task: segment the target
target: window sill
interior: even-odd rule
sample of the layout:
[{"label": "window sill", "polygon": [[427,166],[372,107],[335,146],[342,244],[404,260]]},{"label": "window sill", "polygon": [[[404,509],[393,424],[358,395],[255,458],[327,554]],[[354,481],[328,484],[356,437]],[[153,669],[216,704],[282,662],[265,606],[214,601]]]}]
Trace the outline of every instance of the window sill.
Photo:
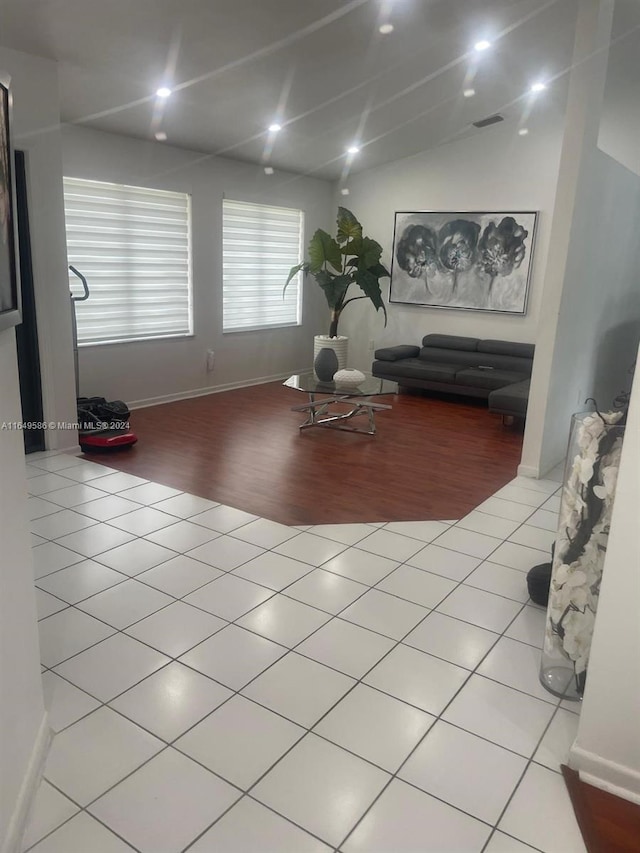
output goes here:
[{"label": "window sill", "polygon": [[94,347],[98,347],[120,345],[124,345],[134,343],[152,343],[182,340],[195,337],[195,333],[189,333],[185,334],[169,335],[147,337],[131,338],[94,342],[86,342],[78,343],[78,349],[85,349]]},{"label": "window sill", "polygon": [[301,328],[302,323],[292,323],[290,324],[260,326],[223,330],[223,335],[241,334],[251,332],[268,332],[273,330],[292,329]]}]

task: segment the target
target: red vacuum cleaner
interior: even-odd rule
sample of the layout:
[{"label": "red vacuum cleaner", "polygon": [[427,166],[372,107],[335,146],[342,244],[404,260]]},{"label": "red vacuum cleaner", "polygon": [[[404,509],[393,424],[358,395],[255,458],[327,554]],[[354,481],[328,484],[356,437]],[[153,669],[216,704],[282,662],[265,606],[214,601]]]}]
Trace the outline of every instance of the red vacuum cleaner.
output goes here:
[{"label": "red vacuum cleaner", "polygon": [[75,303],[89,299],[90,293],[86,278],[71,264],[68,269],[81,281],[83,289],[82,295],[70,294],[71,304],[77,407],[78,433],[79,443],[83,452],[89,452],[118,450],[131,448],[138,440],[136,434],[130,430],[128,420],[131,412],[123,401],[108,401],[102,397],[79,397],[79,380],[77,323]]}]

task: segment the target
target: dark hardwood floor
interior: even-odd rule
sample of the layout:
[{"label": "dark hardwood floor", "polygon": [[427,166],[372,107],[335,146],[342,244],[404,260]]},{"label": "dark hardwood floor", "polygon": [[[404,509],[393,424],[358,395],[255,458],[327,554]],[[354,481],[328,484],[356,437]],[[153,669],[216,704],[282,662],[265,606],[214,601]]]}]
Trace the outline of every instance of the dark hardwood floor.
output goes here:
[{"label": "dark hardwood floor", "polygon": [[287,524],[313,524],[337,522],[445,519],[458,519],[515,476],[521,453],[522,435],[520,430],[503,426],[500,416],[490,414],[483,402],[404,393],[379,399],[392,404],[393,410],[376,415],[376,437],[326,429],[298,430],[304,416],[289,409],[308,399],[302,393],[271,383],[133,411],[130,422],[140,441],[132,450],[85,456],[115,468]]},{"label": "dark hardwood floor", "polygon": [[577,772],[563,765],[562,770],[576,816],[588,853],[638,853],[640,849],[640,806],[629,801],[622,799],[582,781]]}]

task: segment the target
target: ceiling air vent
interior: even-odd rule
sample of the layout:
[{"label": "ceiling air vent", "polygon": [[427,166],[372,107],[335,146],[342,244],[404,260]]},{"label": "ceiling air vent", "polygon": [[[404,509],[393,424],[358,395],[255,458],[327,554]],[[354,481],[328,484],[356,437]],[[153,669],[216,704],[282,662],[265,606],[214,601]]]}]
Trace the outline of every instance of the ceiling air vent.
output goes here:
[{"label": "ceiling air vent", "polygon": [[480,128],[484,128],[491,125],[504,121],[504,116],[497,114],[490,116],[472,123],[475,127]]}]

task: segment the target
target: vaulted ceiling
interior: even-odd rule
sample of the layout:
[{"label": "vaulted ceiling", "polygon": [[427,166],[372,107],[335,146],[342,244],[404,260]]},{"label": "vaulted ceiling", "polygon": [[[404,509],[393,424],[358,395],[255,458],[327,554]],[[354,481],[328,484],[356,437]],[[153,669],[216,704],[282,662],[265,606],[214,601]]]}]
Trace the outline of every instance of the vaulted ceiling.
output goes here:
[{"label": "vaulted ceiling", "polygon": [[[470,123],[499,111],[516,128],[562,118],[578,0],[0,0],[0,44],[59,61],[62,120],[151,140],[158,131],[166,133],[169,143],[207,153],[216,153],[333,179],[352,171],[414,154],[476,130]],[[174,90],[168,100],[157,99],[155,90],[164,83]],[[548,84],[546,91],[532,96],[530,85],[540,79]],[[480,39],[488,39],[492,46],[479,54],[472,47]],[[355,157],[345,156],[345,149],[356,142],[362,149]],[[378,30],[382,23],[393,23],[393,32],[383,36]],[[275,120],[284,126],[276,135],[265,130]],[[464,98],[463,90],[473,88],[476,96]]]}]

